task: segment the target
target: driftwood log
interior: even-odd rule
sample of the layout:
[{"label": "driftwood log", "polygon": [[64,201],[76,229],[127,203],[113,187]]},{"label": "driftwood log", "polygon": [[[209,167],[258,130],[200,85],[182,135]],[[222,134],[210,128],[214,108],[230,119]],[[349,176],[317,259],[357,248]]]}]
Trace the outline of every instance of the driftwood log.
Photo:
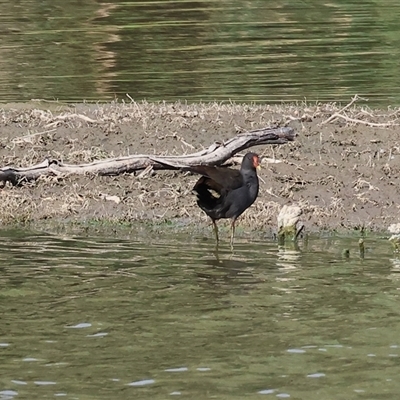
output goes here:
[{"label": "driftwood log", "polygon": [[195,153],[179,156],[166,156],[136,155],[99,160],[91,163],[74,165],[66,164],[54,159],[46,159],[42,163],[25,168],[16,168],[8,167],[0,168],[0,182],[11,182],[14,186],[25,182],[35,180],[41,176],[53,176],[63,174],[88,174],[113,176],[125,173],[130,173],[142,170],[141,174],[147,173],[153,170],[166,170],[183,169],[195,165],[220,165],[237,153],[252,146],[270,144],[282,144],[294,140],[295,134],[294,129],[287,127],[282,128],[267,128],[250,131],[236,136],[221,143],[217,142],[213,144],[208,148]]}]

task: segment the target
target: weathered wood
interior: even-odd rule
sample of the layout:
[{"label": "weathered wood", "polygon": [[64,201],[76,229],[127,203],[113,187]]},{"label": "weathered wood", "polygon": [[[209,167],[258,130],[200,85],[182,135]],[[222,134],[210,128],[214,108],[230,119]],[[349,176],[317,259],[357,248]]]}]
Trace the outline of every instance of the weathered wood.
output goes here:
[{"label": "weathered wood", "polygon": [[267,128],[255,130],[238,135],[222,143],[217,142],[213,144],[208,148],[192,154],[177,156],[165,156],[137,155],[99,160],[91,163],[74,165],[63,163],[57,160],[53,160],[47,159],[41,163],[27,168],[15,168],[5,167],[0,169],[0,182],[4,183],[8,181],[14,185],[29,181],[35,180],[41,176],[51,175],[70,174],[116,175],[144,170],[144,172],[153,169],[157,170],[178,169],[183,169],[195,165],[220,165],[237,153],[252,146],[270,144],[283,144],[289,141],[293,141],[295,136],[294,129],[287,127],[281,128]]}]

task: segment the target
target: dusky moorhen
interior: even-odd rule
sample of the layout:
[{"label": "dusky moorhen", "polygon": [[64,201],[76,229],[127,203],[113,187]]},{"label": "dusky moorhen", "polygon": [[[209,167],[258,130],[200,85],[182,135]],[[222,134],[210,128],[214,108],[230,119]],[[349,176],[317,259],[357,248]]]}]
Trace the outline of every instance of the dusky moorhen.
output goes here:
[{"label": "dusky moorhen", "polygon": [[217,246],[219,241],[218,229],[216,221],[222,218],[231,218],[231,238],[230,243],[233,250],[233,245],[235,229],[235,223],[238,217],[248,208],[253,204],[258,195],[259,187],[259,183],[256,170],[260,165],[260,157],[256,154],[251,152],[246,154],[243,158],[240,170],[228,168],[211,166],[193,166],[188,169],[203,176],[197,181],[193,189],[197,194],[197,203],[202,210],[211,218],[217,242]]}]

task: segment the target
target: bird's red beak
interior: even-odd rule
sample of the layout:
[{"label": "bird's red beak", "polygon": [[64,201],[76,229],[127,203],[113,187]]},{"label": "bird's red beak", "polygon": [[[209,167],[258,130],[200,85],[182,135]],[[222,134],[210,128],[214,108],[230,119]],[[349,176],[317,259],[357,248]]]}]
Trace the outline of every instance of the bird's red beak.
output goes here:
[{"label": "bird's red beak", "polygon": [[254,155],[253,158],[253,166],[257,169],[261,169],[260,160],[258,156],[256,155]]}]

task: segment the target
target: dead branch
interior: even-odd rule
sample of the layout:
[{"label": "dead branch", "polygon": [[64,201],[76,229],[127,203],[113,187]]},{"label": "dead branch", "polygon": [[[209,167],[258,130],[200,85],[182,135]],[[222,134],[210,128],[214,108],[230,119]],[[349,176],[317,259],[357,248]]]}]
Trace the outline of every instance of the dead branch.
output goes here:
[{"label": "dead branch", "polygon": [[195,153],[181,156],[166,156],[134,155],[100,160],[90,163],[73,165],[63,163],[58,160],[48,159],[39,164],[24,168],[12,168],[8,167],[0,168],[0,182],[10,182],[15,185],[28,181],[36,180],[41,176],[56,176],[62,174],[90,174],[108,176],[112,176],[139,171],[143,171],[143,175],[147,175],[152,170],[167,170],[182,169],[196,165],[220,165],[237,153],[252,146],[270,144],[283,144],[294,140],[295,134],[293,129],[288,127],[281,128],[263,128],[238,135],[222,143],[217,141],[208,148]]}]

